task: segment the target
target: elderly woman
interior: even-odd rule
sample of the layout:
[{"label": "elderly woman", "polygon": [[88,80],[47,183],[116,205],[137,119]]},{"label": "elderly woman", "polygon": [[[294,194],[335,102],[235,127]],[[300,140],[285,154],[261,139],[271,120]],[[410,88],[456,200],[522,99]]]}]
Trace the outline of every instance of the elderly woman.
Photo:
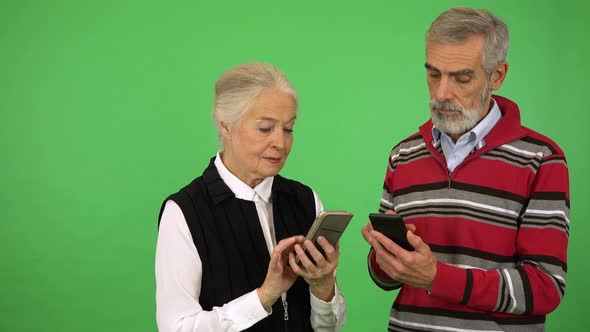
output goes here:
[{"label": "elderly woman", "polygon": [[[219,131],[222,148],[199,177],[165,201],[161,211],[156,256],[156,277],[157,323],[160,331],[238,331],[248,329],[254,331],[332,331],[340,329],[345,319],[345,302],[336,285],[335,272],[340,252],[322,237],[318,241],[326,256],[303,237],[323,207],[316,193],[303,184],[277,175],[285,164],[293,142],[293,129],[297,116],[298,97],[290,82],[280,70],[268,64],[252,63],[237,66],[223,73],[217,82],[215,92],[214,119]],[[313,259],[308,258],[306,249]]]}]

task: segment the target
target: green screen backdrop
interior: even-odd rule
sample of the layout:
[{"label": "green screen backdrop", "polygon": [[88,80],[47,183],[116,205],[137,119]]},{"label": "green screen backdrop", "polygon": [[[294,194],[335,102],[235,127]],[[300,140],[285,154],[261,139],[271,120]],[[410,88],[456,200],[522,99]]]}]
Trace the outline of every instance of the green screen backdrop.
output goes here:
[{"label": "green screen backdrop", "polygon": [[352,210],[356,215],[342,239],[338,281],[347,301],[348,313],[344,331],[386,331],[389,310],[396,293],[379,290],[370,280],[365,263],[368,248],[359,231],[378,207],[388,155],[393,145],[414,132],[428,118],[424,34],[433,18],[455,4],[488,8],[505,20],[511,30],[510,68],[506,82],[498,93],[519,103],[524,124],[554,139],[567,154],[571,185],[571,228],[567,293],[561,306],[547,318],[548,331],[586,331],[590,323],[590,289],[585,281],[590,272],[584,238],[590,235],[588,126],[590,109],[583,99],[589,77],[588,6],[584,1],[187,1],[120,0],[86,1],[0,1],[0,226],[0,331],[156,331],[154,264],[158,212],[163,199],[199,175],[216,151],[216,132],[211,117],[214,82],[223,71],[239,63],[254,61],[271,62],[287,73],[301,96],[301,104],[292,153],[282,174],[310,185],[321,197],[326,208]]}]

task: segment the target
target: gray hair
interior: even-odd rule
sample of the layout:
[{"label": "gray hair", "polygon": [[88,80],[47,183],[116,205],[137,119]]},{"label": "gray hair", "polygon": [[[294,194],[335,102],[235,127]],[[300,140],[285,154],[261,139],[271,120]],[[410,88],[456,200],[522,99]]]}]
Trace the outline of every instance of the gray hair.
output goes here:
[{"label": "gray hair", "polygon": [[[298,102],[298,96],[291,83],[283,72],[275,66],[265,63],[254,62],[238,65],[224,72],[217,81],[215,87],[215,95],[213,117],[216,124],[223,122],[229,126],[233,126],[239,123],[243,116],[249,109],[255,98],[265,91],[274,89],[283,92],[292,97],[297,108]],[[223,141],[220,133],[219,141],[223,147]]]},{"label": "gray hair", "polygon": [[448,44],[464,42],[470,37],[474,35],[480,35],[484,37],[484,48],[482,56],[482,63],[485,71],[489,78],[497,65],[506,60],[509,44],[509,38],[508,29],[504,22],[487,10],[483,9],[476,9],[461,7],[455,7],[447,10],[438,16],[432,24],[426,34],[426,43],[431,42]]}]

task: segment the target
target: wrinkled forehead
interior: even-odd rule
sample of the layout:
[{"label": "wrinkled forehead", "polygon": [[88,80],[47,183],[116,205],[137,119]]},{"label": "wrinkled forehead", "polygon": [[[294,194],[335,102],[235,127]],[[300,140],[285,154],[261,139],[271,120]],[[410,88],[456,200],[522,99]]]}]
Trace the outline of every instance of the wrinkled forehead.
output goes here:
[{"label": "wrinkled forehead", "polygon": [[255,98],[248,111],[246,112],[245,117],[255,120],[268,120],[280,122],[289,122],[294,120],[296,116],[296,111],[297,109],[295,100],[288,94],[278,91],[269,91],[261,94]]},{"label": "wrinkled forehead", "polygon": [[426,42],[426,64],[437,69],[442,72],[451,72],[469,69],[476,70],[482,68],[483,42],[483,38],[471,37],[464,42],[454,43]]}]

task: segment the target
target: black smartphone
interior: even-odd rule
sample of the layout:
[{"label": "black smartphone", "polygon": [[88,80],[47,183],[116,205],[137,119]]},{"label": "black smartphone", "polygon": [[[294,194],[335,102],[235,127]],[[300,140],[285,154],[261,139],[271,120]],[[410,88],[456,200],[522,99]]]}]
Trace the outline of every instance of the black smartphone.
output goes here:
[{"label": "black smartphone", "polygon": [[413,246],[408,242],[407,237],[407,230],[404,222],[402,217],[398,215],[387,214],[377,213],[370,213],[369,216],[373,229],[382,233],[401,247],[409,251],[414,251]]}]

